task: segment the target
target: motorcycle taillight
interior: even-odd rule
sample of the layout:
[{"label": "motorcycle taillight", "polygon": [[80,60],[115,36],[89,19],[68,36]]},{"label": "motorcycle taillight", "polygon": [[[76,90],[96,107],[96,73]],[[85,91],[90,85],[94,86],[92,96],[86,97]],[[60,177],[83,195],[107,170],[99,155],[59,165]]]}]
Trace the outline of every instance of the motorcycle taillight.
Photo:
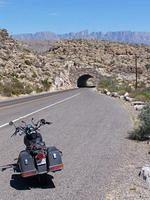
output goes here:
[{"label": "motorcycle taillight", "polygon": [[36,155],[36,159],[41,160],[46,157],[44,153],[39,153]]}]

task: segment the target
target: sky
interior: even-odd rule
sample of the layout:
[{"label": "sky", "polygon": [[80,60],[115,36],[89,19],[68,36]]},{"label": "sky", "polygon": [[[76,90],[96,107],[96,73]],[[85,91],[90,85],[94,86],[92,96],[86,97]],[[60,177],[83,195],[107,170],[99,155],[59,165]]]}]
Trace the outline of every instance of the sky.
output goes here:
[{"label": "sky", "polygon": [[96,31],[108,32],[109,31],[131,31],[150,32],[150,0],[0,0],[0,28],[8,29],[9,34],[28,33],[32,33],[44,31],[49,31],[61,34],[71,32],[76,32],[84,30],[89,30],[89,32]]}]

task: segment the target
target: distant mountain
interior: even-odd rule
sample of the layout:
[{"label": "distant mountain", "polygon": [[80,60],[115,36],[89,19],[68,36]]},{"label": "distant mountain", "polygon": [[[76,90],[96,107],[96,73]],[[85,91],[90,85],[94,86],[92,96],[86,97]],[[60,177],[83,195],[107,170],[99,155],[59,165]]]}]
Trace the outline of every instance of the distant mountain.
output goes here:
[{"label": "distant mountain", "polygon": [[23,34],[13,35],[13,39],[14,38],[18,40],[42,40],[40,41],[46,40],[50,40],[50,41],[62,39],[89,39],[106,40],[113,41],[130,43],[134,43],[141,44],[141,43],[145,44],[150,45],[150,32],[139,32],[123,31],[109,32],[105,33],[101,32],[90,32],[87,30],[82,30],[84,31],[76,32],[72,32],[64,34],[58,34],[51,32],[38,32],[33,34],[31,33]]},{"label": "distant mountain", "polygon": [[34,41],[41,40],[57,40],[59,39],[57,35],[55,33],[51,32],[39,32],[35,33],[29,33],[23,34],[13,35],[13,38],[20,40],[36,40]]}]

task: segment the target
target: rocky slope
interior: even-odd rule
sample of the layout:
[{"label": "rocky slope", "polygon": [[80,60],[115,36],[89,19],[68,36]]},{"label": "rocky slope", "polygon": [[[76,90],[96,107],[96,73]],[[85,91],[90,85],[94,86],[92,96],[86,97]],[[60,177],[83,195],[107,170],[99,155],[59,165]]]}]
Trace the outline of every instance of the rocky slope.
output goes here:
[{"label": "rocky slope", "polygon": [[118,43],[105,41],[89,40],[84,40],[80,39],[78,40],[66,40],[58,41],[54,44],[52,48],[50,48],[46,55],[47,59],[53,63],[57,68],[61,66],[65,66],[66,61],[72,62],[75,67],[80,67],[84,68],[91,67],[96,69],[100,74],[105,75],[112,75],[117,76],[121,79],[125,79],[131,81],[135,81],[135,54],[139,57],[137,58],[138,64],[138,77],[139,81],[143,82],[148,86],[150,83],[150,77],[149,79],[150,71],[150,46],[136,45],[131,45],[122,43]]},{"label": "rocky slope", "polygon": [[39,92],[45,91],[50,89],[52,90],[56,88],[55,84],[54,83],[57,72],[53,68],[50,63],[46,63],[46,60],[44,56],[34,53],[30,50],[26,49],[20,44],[10,37],[9,36],[6,30],[0,30],[0,94],[2,95],[6,95],[10,96],[14,94],[18,95],[22,93]]},{"label": "rocky slope", "polygon": [[[0,93],[3,95],[7,95],[25,93],[29,93],[33,91],[38,92],[49,90],[55,90],[56,88],[63,89],[70,88],[73,86],[71,80],[80,69],[84,72],[85,69],[90,68],[95,69],[100,75],[117,75],[121,79],[125,79],[131,82],[135,80],[135,54],[139,55],[138,62],[138,68],[139,80],[149,87],[150,81],[149,77],[150,67],[149,65],[150,61],[150,46],[137,45],[133,45],[111,42],[106,41],[90,40],[79,39],[77,40],[61,40],[57,41],[53,44],[51,44],[48,51],[42,54],[33,52],[25,47],[27,46],[17,42],[9,36],[6,30],[0,30]],[[17,87],[17,91],[10,92],[16,87]],[[74,69],[73,73],[71,69]]]}]

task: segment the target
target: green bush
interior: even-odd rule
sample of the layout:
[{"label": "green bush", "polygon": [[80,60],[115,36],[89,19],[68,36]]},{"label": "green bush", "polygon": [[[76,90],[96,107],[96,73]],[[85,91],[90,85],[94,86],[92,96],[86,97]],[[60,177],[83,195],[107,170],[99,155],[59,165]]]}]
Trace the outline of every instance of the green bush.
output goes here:
[{"label": "green bush", "polygon": [[129,132],[129,136],[131,139],[140,140],[145,140],[149,139],[150,133],[150,104],[148,104],[145,108],[144,107],[139,115],[140,124],[139,124],[138,128],[134,128],[136,129],[134,130],[130,133]]}]

